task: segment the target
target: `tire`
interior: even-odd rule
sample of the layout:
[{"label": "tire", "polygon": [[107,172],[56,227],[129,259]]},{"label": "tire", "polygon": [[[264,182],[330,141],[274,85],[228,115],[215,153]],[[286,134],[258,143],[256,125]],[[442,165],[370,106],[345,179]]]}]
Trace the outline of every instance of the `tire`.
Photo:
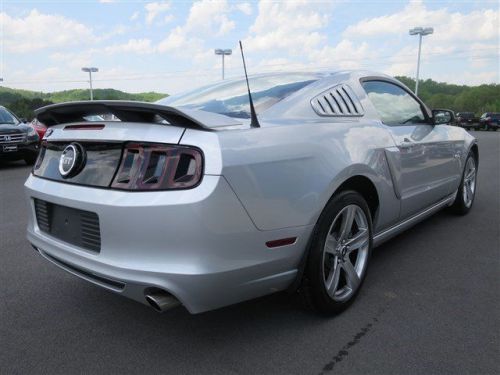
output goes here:
[{"label": "tire", "polygon": [[32,165],[36,162],[37,158],[36,156],[30,156],[28,157],[24,157],[24,159],[23,159],[27,165]]},{"label": "tire", "polygon": [[472,153],[469,154],[466,160],[464,170],[462,176],[461,182],[459,186],[455,200],[451,207],[450,206],[451,211],[459,215],[464,215],[468,213],[472,207],[475,198],[475,194],[477,189],[477,161]]},{"label": "tire", "polygon": [[[308,306],[321,313],[330,315],[339,313],[352,304],[359,292],[365,278],[372,249],[372,223],[369,208],[364,198],[358,193],[354,191],[342,191],[331,199],[323,211],[316,225],[311,240],[307,262],[300,292]],[[343,230],[345,226],[349,230]]]}]

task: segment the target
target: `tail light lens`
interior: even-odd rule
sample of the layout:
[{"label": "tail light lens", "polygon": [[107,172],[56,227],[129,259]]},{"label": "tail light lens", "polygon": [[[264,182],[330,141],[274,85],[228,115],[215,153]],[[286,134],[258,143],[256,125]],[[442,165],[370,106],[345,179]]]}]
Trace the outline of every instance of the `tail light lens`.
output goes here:
[{"label": "tail light lens", "polygon": [[201,180],[203,171],[203,156],[199,149],[192,147],[157,144],[133,143],[127,143],[123,152],[120,165],[111,186],[113,188],[128,190],[162,190],[185,189],[193,188],[199,184]]}]

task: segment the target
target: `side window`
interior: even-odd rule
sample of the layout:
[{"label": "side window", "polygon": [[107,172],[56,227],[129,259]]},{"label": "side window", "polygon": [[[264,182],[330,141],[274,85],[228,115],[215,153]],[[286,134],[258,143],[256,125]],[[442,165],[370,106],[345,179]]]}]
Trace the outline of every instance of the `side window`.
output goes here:
[{"label": "side window", "polygon": [[383,123],[387,125],[411,124],[426,123],[427,121],[419,102],[414,99],[410,94],[400,87],[392,83],[381,81],[364,81],[362,85],[375,108],[379,114]]}]

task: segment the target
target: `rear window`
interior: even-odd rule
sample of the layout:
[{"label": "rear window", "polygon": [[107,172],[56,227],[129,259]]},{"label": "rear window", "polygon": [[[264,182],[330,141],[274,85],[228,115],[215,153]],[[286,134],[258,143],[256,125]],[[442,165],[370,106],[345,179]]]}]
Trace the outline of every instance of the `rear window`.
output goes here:
[{"label": "rear window", "polygon": [[[243,118],[250,118],[250,113],[249,102],[245,78],[221,83],[199,89],[183,94],[166,98],[157,102],[158,104],[183,107],[217,113],[232,117]],[[316,81],[321,77],[317,74],[287,74],[263,76],[250,78],[250,86],[255,108],[258,113],[262,112],[283,99],[310,84]]]}]

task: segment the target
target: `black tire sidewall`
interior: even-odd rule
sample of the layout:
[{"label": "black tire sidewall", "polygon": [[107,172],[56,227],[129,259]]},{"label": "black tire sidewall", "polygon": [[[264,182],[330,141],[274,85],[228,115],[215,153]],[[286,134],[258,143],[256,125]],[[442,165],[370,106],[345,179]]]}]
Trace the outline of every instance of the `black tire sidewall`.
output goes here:
[{"label": "black tire sidewall", "polygon": [[35,164],[35,163],[37,159],[37,157],[26,157],[23,159],[27,165],[31,165]]}]

